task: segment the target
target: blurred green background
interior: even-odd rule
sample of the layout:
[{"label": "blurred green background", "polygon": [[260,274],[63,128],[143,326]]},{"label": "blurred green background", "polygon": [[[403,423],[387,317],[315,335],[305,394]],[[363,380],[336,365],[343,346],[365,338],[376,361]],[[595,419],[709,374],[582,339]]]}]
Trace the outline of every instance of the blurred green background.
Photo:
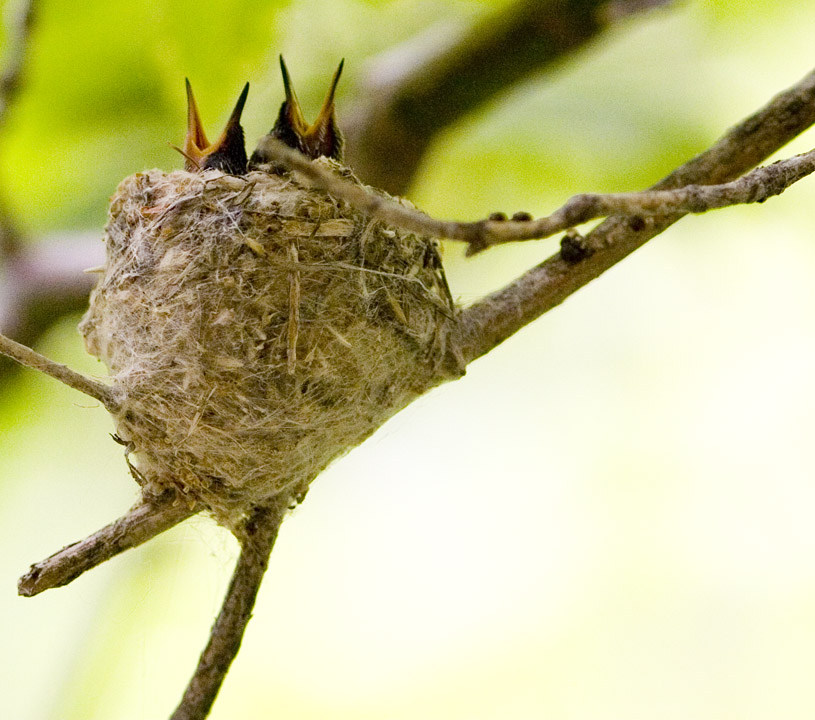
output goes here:
[{"label": "blurred green background", "polygon": [[[215,720],[243,718],[390,720],[810,719],[815,716],[815,457],[812,451],[815,428],[815,181],[809,179],[768,203],[688,218],[469,369],[467,377],[420,400],[323,475],[282,530],[244,645],[211,716]],[[32,234],[70,228],[102,231],[108,197],[122,177],[148,167],[179,168],[185,113],[183,77],[191,78],[209,135],[215,135],[246,79],[253,83],[244,123],[250,148],[270,126],[282,95],[275,58],[283,51],[308,116],[314,114],[339,57],[347,59],[338,102],[339,117],[370,57],[418,33],[473,21],[501,3],[429,1],[94,0],[82,4],[43,2],[26,88],[6,127],[0,183],[17,222]],[[59,589],[28,600],[16,596],[16,579],[30,564],[120,515],[137,497],[106,414],[83,397],[27,371],[0,398],[0,717],[16,720],[155,720],[169,716],[193,668],[225,589],[237,549],[231,537],[201,517]],[[811,69],[815,6],[805,1],[692,0],[619,26],[586,51],[512,91],[444,135],[429,154],[410,197],[432,214],[469,220],[498,209],[545,214],[575,192],[635,190],[654,182]],[[472,261],[450,244],[445,260],[454,296],[468,303],[554,252],[552,240],[494,250]],[[88,374],[104,373],[84,352],[73,317],[53,327],[37,349]],[[810,149],[812,131],[784,150],[783,155]]]}]

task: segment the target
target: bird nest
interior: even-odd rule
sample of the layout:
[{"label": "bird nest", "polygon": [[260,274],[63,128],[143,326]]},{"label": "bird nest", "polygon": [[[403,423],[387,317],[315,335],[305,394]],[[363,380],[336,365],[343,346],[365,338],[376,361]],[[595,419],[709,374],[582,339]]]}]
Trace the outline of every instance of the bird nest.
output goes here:
[{"label": "bird nest", "polygon": [[[108,365],[121,408],[114,416],[118,438],[127,445],[135,475],[147,493],[157,493],[171,486],[208,507],[219,521],[233,528],[250,507],[274,497],[290,503],[301,500],[311,480],[334,458],[361,442],[388,418],[433,385],[462,373],[446,342],[455,314],[434,240],[388,228],[290,177],[253,171],[239,178],[214,171],[164,173],[156,170],[125,178],[112,200],[106,234],[107,258],[81,326],[88,350]],[[319,161],[349,176],[349,170],[323,157]]]}]

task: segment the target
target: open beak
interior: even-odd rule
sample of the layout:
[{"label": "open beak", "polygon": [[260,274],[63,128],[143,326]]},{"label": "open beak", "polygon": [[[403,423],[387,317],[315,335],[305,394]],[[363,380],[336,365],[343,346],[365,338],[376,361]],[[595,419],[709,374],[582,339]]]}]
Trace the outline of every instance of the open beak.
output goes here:
[{"label": "open beak", "polygon": [[185,170],[194,171],[209,169],[217,169],[230,174],[242,174],[246,172],[247,159],[244,143],[244,134],[240,119],[248,95],[249,83],[245,85],[221,135],[214,143],[210,144],[205,134],[198,109],[189,80],[186,80],[188,110],[187,115],[187,132],[182,153],[185,157]]},{"label": "open beak", "polygon": [[[342,161],[343,138],[336,123],[334,101],[337,86],[342,72],[344,61],[341,61],[333,76],[329,90],[324,100],[317,118],[311,126],[305,120],[285,63],[281,55],[280,64],[283,79],[285,98],[275,124],[269,134],[290,147],[298,150],[312,159],[323,156]],[[252,157],[249,165],[258,165],[270,161],[259,148]]]},{"label": "open beak", "polygon": [[324,156],[340,159],[342,150],[342,138],[336,125],[335,114],[334,98],[345,60],[341,60],[333,76],[331,84],[315,122],[302,133],[303,144],[306,149],[305,154],[313,158]]}]

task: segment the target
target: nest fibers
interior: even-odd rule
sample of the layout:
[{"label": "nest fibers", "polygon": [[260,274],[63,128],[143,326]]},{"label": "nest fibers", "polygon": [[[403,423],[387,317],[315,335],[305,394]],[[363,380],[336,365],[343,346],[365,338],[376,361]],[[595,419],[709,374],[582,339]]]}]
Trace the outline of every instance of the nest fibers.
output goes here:
[{"label": "nest fibers", "polygon": [[254,172],[239,178],[213,171],[202,174],[152,171],[124,179],[112,200],[106,234],[107,260],[81,327],[88,350],[108,365],[122,409],[114,416],[118,435],[132,453],[134,474],[148,494],[172,486],[206,505],[223,524],[232,525],[252,506],[274,497],[300,501],[312,479],[334,458],[361,442],[388,418],[428,388],[461,372],[446,342],[455,315],[434,240],[385,228],[320,191],[301,186],[290,177]]}]

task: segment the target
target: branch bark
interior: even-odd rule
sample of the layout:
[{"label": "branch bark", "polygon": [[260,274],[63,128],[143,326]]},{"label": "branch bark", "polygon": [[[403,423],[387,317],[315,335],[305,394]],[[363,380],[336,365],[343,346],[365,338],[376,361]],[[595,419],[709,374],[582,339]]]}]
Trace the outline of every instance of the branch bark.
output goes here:
[{"label": "branch bark", "polygon": [[692,213],[697,214],[733,205],[759,203],[784,192],[787,188],[815,171],[815,150],[756,169],[731,182],[714,185],[693,184],[673,189],[653,190],[635,193],[601,194],[583,194],[575,196],[553,214],[537,220],[504,223],[486,222],[481,233],[470,231],[479,229],[477,224],[462,228],[464,232],[457,238],[469,243],[468,255],[473,255],[495,245],[509,242],[547,237],[592,219],[614,215],[634,217]]},{"label": "branch bark", "polygon": [[[670,5],[671,0],[521,0],[487,17],[467,30],[431,49],[410,50],[405,46],[391,50],[375,61],[359,93],[362,98],[343,125],[346,134],[348,162],[365,182],[394,194],[405,194],[429,145],[441,131],[515,84],[586,46],[611,25],[626,16],[662,5]],[[436,30],[434,37],[449,35]]]},{"label": "branch bark", "polygon": [[[523,327],[561,303],[569,296],[684,216],[680,213],[646,219],[628,218],[608,218],[584,238],[585,257],[576,263],[565,260],[562,252],[551,257],[504,288],[484,298],[461,313],[453,340],[467,363],[485,354]],[[815,123],[815,70],[796,84],[775,97],[764,107],[731,129],[709,149],[678,168],[651,188],[662,190],[693,184],[720,183],[735,178],[760,162]]]},{"label": "branch bark", "polygon": [[144,499],[132,508],[123,516],[87,538],[69,545],[40,562],[35,564],[18,580],[18,593],[23,596],[33,596],[45,590],[66,585],[76,579],[85,572],[121,553],[144,543],[197,513],[201,508],[182,497],[175,490],[169,489],[157,497]]},{"label": "branch bark", "polygon": [[7,356],[22,365],[39,371],[99,401],[112,413],[118,412],[119,404],[115,397],[111,387],[92,379],[46,357],[27,347],[5,336],[0,334],[0,354]]},{"label": "branch bark", "polygon": [[285,510],[285,506],[271,505],[256,508],[248,517],[238,537],[241,544],[241,553],[220,612],[212,629],[209,641],[199,660],[197,667],[179,704],[169,720],[204,720],[214,702],[231,664],[237,654],[256,599]]},{"label": "branch bark", "polygon": [[614,215],[649,216],[679,213],[698,213],[733,205],[760,202],[781,193],[791,185],[815,171],[815,150],[755,170],[731,182],[714,185],[693,184],[673,189],[660,189],[631,193],[576,195],[554,213],[538,219],[512,220],[490,218],[474,222],[460,222],[435,219],[403,202],[352,182],[333,172],[323,165],[315,164],[274,138],[266,137],[260,143],[264,153],[277,163],[295,170],[312,184],[386,224],[429,236],[468,242],[468,256],[502,243],[545,238],[596,218]]}]

